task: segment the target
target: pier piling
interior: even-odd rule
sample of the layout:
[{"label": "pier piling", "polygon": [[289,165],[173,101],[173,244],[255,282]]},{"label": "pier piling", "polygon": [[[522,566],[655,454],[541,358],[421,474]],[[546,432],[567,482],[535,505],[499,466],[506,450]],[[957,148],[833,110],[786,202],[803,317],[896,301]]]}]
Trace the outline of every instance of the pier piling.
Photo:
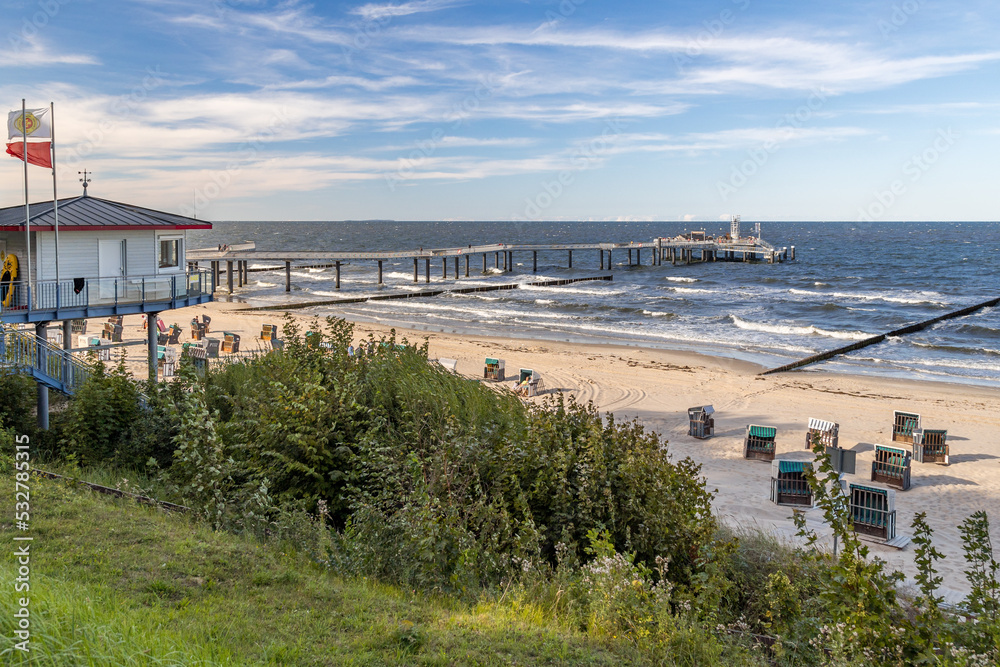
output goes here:
[{"label": "pier piling", "polygon": [[425,282],[428,283],[430,282],[430,258],[425,258]]},{"label": "pier piling", "polygon": [[419,279],[418,278],[418,260],[415,256],[413,259],[414,279],[414,283],[417,283]]},{"label": "pier piling", "polygon": [[228,291],[231,295],[234,291],[234,285],[233,264],[232,260],[227,260],[227,279]]},{"label": "pier piling", "polygon": [[291,262],[286,260],[285,265],[285,291],[290,293],[291,282],[290,277],[290,272]]},{"label": "pier piling", "polygon": [[335,284],[335,288],[339,290],[341,287],[341,262],[336,260],[335,265],[336,275]]},{"label": "pier piling", "polygon": [[537,272],[537,251],[533,251],[533,272]]},{"label": "pier piling", "polygon": [[465,276],[467,279],[470,275],[470,258],[468,254],[466,254],[465,257]]},{"label": "pier piling", "polygon": [[377,284],[383,284],[383,261],[378,259],[378,277]]},{"label": "pier piling", "polygon": [[568,268],[572,269],[572,250],[568,250]]}]

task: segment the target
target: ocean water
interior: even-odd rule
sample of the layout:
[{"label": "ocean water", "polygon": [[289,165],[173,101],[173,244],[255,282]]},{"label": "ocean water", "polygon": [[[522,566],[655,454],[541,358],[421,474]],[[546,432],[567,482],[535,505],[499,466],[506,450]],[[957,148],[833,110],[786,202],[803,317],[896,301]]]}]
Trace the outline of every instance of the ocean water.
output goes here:
[{"label": "ocean water", "polygon": [[[762,222],[762,238],[778,247],[796,245],[796,260],[779,264],[709,263],[653,267],[649,251],[642,252],[642,265],[627,266],[627,251],[615,251],[613,269],[600,270],[598,251],[576,251],[569,270],[565,251],[539,253],[537,274],[532,272],[531,252],[514,253],[515,271],[503,275],[493,269],[494,255],[488,255],[489,272],[483,275],[481,254],[471,257],[470,277],[454,280],[454,259],[449,258],[449,279],[443,279],[440,259],[431,261],[431,287],[488,285],[613,274],[612,281],[344,305],[317,307],[310,312],[430,331],[502,335],[521,338],[597,342],[700,351],[775,366],[1000,296],[1000,223]],[[252,240],[259,250],[400,250],[453,247],[487,243],[644,242],[694,229],[727,233],[729,223],[489,222],[218,222],[211,231],[190,232],[191,249]],[[809,367],[814,370],[861,373],[1000,386],[1000,308],[991,308]],[[250,273],[250,283],[233,296],[253,306],[426,289],[421,261],[419,283],[414,284],[412,259],[384,262],[384,286],[378,286],[375,261],[342,265],[342,289],[334,288],[334,268],[292,269],[292,293],[284,293],[284,271]],[[262,261],[250,267],[276,264]]]}]

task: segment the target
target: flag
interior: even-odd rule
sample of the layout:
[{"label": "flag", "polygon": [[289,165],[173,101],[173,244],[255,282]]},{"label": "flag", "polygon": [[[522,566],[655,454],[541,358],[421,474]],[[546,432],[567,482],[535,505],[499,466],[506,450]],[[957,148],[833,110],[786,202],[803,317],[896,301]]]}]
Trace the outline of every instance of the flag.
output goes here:
[{"label": "flag", "polygon": [[50,109],[46,108],[39,108],[22,111],[13,111],[8,113],[8,140],[6,152],[19,160],[24,160],[24,154],[23,139],[25,135],[30,139],[44,139],[49,141],[41,141],[27,142],[27,162],[34,165],[51,168],[51,143],[52,133]]},{"label": "flag", "polygon": [[8,112],[8,141],[21,140],[24,135],[29,139],[52,139],[51,119],[48,108],[39,108],[37,109],[26,109],[23,115],[24,121],[22,124],[22,111]]},{"label": "flag", "polygon": [[[28,142],[28,163],[34,165],[48,168],[52,168],[51,155],[51,142]],[[19,160],[23,160],[23,142],[7,143],[6,152]]]}]

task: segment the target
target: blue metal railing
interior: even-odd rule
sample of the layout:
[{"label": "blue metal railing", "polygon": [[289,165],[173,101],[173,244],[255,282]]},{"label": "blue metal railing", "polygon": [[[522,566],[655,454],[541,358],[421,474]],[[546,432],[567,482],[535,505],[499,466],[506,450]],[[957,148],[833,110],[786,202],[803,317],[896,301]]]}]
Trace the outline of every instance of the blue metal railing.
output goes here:
[{"label": "blue metal railing", "polygon": [[67,394],[73,394],[89,377],[90,371],[87,365],[68,352],[31,333],[0,325],[0,364],[30,371],[37,380],[50,387]]},{"label": "blue metal railing", "polygon": [[110,306],[184,300],[210,295],[214,289],[213,277],[208,269],[177,274],[163,275],[72,279],[56,281],[38,281],[31,284],[30,292],[25,282],[21,281],[8,287],[13,291],[8,305],[0,304],[0,312],[28,310],[30,301],[30,310],[56,310],[70,308],[85,308],[93,306]]}]

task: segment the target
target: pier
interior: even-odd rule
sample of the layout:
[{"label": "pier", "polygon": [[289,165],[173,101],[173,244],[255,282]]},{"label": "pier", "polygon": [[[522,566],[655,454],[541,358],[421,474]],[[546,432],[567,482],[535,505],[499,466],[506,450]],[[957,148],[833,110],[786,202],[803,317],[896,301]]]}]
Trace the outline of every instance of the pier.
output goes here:
[{"label": "pier", "polygon": [[[334,288],[341,289],[341,267],[347,263],[372,262],[377,266],[377,284],[383,284],[383,262],[388,261],[411,260],[413,270],[413,283],[431,283],[432,265],[439,266],[442,279],[469,277],[476,266],[485,274],[490,268],[507,274],[515,269],[515,252],[522,258],[529,253],[532,273],[538,271],[538,253],[566,252],[566,268],[573,268],[574,252],[578,260],[583,253],[596,253],[599,270],[612,269],[616,257],[625,257],[625,266],[641,265],[645,254],[649,266],[682,265],[706,262],[764,262],[770,264],[795,259],[795,246],[777,248],[756,236],[741,236],[738,215],[733,219],[730,234],[714,238],[701,231],[670,238],[656,238],[649,241],[624,243],[610,242],[555,244],[515,244],[500,243],[460,247],[395,251],[257,251],[254,243],[187,251],[187,262],[194,267],[210,261],[217,285],[222,285],[223,271],[229,294],[247,282],[251,271],[285,271],[285,292],[291,292],[291,269],[322,266],[335,268]],[[249,263],[281,263],[275,266],[250,267]]]}]

